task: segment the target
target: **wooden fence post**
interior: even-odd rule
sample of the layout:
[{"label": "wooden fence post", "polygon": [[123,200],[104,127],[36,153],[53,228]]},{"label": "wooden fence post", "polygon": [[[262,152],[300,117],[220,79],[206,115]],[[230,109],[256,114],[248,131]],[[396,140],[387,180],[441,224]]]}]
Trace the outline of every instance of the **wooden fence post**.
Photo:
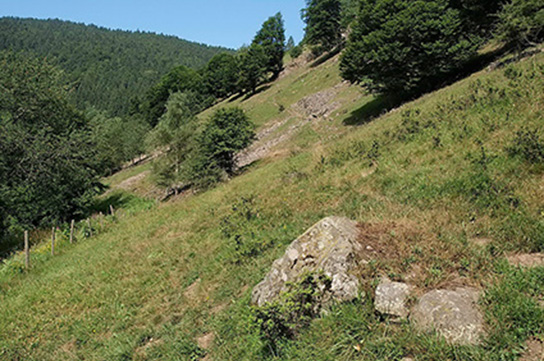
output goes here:
[{"label": "wooden fence post", "polygon": [[28,231],[24,231],[24,242],[25,260],[25,265],[26,269],[29,269],[30,265],[30,255],[29,242]]},{"label": "wooden fence post", "polygon": [[87,221],[89,229],[89,234],[91,238],[93,235],[91,223],[90,217],[89,219],[88,217]]},{"label": "wooden fence post", "polygon": [[70,232],[70,244],[74,243],[73,242],[73,236],[74,230],[75,220],[73,220],[71,221]]},{"label": "wooden fence post", "polygon": [[54,256],[55,244],[55,227],[52,227],[51,245],[51,255]]}]

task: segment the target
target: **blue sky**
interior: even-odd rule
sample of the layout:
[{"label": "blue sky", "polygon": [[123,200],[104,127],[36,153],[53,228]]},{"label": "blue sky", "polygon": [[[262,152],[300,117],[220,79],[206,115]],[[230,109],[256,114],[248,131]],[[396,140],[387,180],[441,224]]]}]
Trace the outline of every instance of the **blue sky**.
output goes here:
[{"label": "blue sky", "polygon": [[297,42],[302,38],[304,25],[300,18],[300,9],[304,7],[305,0],[139,0],[0,0],[0,16],[34,17],[42,19],[55,18],[93,24],[115,29],[151,31],[180,37],[185,39],[213,45],[218,45],[236,48],[249,43],[264,21],[276,12],[281,11],[285,20],[287,37],[292,35]]}]

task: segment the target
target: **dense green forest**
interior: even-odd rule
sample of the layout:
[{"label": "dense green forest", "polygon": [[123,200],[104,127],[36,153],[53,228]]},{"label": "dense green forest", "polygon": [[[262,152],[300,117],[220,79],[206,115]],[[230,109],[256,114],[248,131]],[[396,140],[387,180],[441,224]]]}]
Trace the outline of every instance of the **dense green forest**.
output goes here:
[{"label": "dense green forest", "polygon": [[0,50],[11,50],[15,52],[24,52],[31,56],[42,58],[47,58],[49,62],[63,70],[75,89],[72,96],[78,108],[83,109],[91,106],[115,116],[127,114],[133,99],[145,92],[173,67],[183,65],[192,68],[202,67],[215,55],[229,50],[225,48],[213,47],[183,40],[176,37],[143,32],[134,32],[115,30],[58,20],[47,20],[25,19],[7,17],[0,19]]}]

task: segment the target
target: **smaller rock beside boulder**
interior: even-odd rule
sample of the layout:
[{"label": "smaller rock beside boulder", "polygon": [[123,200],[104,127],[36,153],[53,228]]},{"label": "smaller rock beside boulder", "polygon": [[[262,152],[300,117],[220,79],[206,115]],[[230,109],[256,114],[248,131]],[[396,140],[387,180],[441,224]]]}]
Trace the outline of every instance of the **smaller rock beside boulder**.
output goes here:
[{"label": "smaller rock beside boulder", "polygon": [[444,337],[450,342],[465,345],[473,345],[479,343],[484,332],[483,323],[483,317],[477,306],[479,296],[479,292],[475,289],[463,288],[459,288],[455,291],[449,290],[436,290],[426,293],[418,302],[412,312],[411,319],[416,327],[425,332],[436,331]]},{"label": "smaller rock beside boulder", "polygon": [[535,253],[531,254],[514,254],[507,257],[508,262],[514,266],[521,267],[531,268],[538,267],[544,267],[544,253]]},{"label": "smaller rock beside boulder", "polygon": [[288,284],[297,282],[305,274],[313,272],[323,272],[331,281],[328,297],[324,300],[333,299],[340,301],[347,301],[352,300],[358,296],[360,284],[358,279],[353,273],[358,266],[359,262],[358,256],[361,250],[361,246],[358,242],[359,231],[355,222],[343,217],[329,217],[320,221],[293,242],[287,249],[284,255],[273,263],[272,268],[263,281],[254,288],[252,294],[252,303],[259,306],[275,300],[288,289]]},{"label": "smaller rock beside boulder", "polygon": [[411,291],[413,287],[407,284],[398,282],[393,282],[386,278],[384,278],[378,286],[375,295],[375,307],[377,311],[385,315],[397,317],[401,319],[407,318],[409,314],[409,310],[407,306],[407,302]]}]

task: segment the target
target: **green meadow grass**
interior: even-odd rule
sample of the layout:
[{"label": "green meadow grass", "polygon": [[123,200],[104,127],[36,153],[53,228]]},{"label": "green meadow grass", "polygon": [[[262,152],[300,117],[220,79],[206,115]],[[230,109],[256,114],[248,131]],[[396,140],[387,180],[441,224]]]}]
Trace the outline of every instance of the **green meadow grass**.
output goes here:
[{"label": "green meadow grass", "polygon": [[[294,137],[280,146],[282,152],[260,161],[235,178],[211,190],[171,202],[155,204],[136,197],[123,202],[124,193],[116,196],[127,210],[95,236],[60,248],[57,256],[44,258],[28,272],[0,272],[0,360],[175,360],[333,360],[401,360],[404,356],[422,360],[515,360],[523,350],[525,339],[544,337],[544,313],[538,302],[544,292],[544,269],[523,270],[506,265],[504,252],[544,251],[544,164],[507,151],[516,141],[516,132],[523,128],[538,129],[544,142],[544,56],[540,55],[496,71],[479,73],[379,116],[384,110],[381,101],[355,87],[343,87],[335,99],[341,104],[329,119],[308,122]],[[365,287],[359,300],[335,306],[290,340],[282,339],[276,355],[266,348],[255,326],[249,302],[252,287],[262,279],[272,263],[298,235],[320,219],[330,215],[346,216],[378,229],[396,251],[393,257],[373,262],[360,270]],[[437,336],[417,333],[407,324],[393,324],[379,318],[372,309],[372,290],[380,273],[415,284],[420,290],[462,284],[485,289],[481,302],[488,328],[484,342],[478,347],[453,347]],[[217,106],[242,105],[259,127],[283,117],[278,105],[288,108],[303,97],[339,84],[337,63],[333,59],[315,68],[302,67],[250,99],[223,103]],[[113,186],[146,169],[132,168],[109,179]],[[212,332],[216,338],[210,350],[199,349],[198,338]],[[485,247],[473,243],[474,238],[492,239]],[[6,270],[19,260],[15,257],[1,267]]]}]

